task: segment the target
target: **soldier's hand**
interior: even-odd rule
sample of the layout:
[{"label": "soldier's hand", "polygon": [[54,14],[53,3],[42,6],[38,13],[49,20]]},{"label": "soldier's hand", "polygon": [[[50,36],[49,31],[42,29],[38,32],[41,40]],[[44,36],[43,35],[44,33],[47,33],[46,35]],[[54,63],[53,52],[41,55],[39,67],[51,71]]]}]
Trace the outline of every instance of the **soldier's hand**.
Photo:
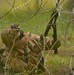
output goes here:
[{"label": "soldier's hand", "polygon": [[55,48],[57,48],[61,46],[61,42],[58,38],[56,42],[55,43],[53,39],[51,42],[51,46],[53,46],[53,50]]}]

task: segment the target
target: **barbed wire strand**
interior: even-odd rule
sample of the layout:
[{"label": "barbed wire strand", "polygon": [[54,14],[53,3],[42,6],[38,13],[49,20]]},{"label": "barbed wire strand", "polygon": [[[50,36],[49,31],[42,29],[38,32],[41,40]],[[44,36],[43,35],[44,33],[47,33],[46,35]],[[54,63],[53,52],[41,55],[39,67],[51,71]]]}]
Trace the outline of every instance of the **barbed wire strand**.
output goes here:
[{"label": "barbed wire strand", "polygon": [[[34,15],[35,14],[36,16],[36,13],[32,14]],[[38,15],[39,10],[37,13]],[[5,17],[7,15],[6,13]],[[3,18],[2,16],[1,20]],[[14,7],[11,9],[12,10]],[[31,19],[30,17],[29,19]],[[64,1],[65,0],[63,0],[63,1]],[[33,17],[33,16],[32,15],[32,17]]]},{"label": "barbed wire strand", "polygon": [[7,66],[10,59],[10,56],[13,50],[17,37],[18,36],[15,36],[13,42],[12,46],[10,50],[10,51],[6,57],[6,60],[4,70],[4,75],[7,75],[7,69],[9,69],[8,66]]},{"label": "barbed wire strand", "polygon": [[72,75],[74,75],[74,73],[72,69],[72,65],[73,57],[72,55],[74,55],[73,52],[70,58],[70,62],[69,67]]},{"label": "barbed wire strand", "polygon": [[38,10],[32,15],[28,18],[27,17],[24,21],[24,19],[19,22],[19,24],[24,22],[25,21],[29,20],[33,17],[40,11],[42,5],[42,1],[44,0],[41,0],[40,6]]},{"label": "barbed wire strand", "polygon": [[15,0],[13,2],[13,4],[10,10],[0,17],[0,19],[4,18],[5,16],[9,14],[14,7],[15,3]]}]

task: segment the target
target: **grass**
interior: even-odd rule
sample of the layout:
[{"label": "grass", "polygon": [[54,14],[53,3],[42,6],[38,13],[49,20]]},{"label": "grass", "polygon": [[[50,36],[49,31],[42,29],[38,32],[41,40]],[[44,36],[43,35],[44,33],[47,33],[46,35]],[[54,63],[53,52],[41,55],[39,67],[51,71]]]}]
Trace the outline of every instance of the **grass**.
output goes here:
[{"label": "grass", "polygon": [[[70,49],[70,47],[67,48],[63,46],[59,48],[61,49],[58,50],[58,55],[54,55],[52,51],[50,52],[47,58],[46,65],[47,63],[46,67],[50,70],[48,71],[52,73],[52,75],[60,75],[58,74],[62,75],[66,75],[70,73],[70,61],[72,53],[74,53],[74,49]],[[73,68],[74,66],[74,56],[72,59],[72,64],[71,64]],[[45,57],[47,54],[46,52],[46,54]]]},{"label": "grass", "polygon": [[[66,14],[62,14],[61,12],[61,15],[58,20],[57,23],[57,27],[58,37],[61,41],[62,44],[58,51],[58,54],[56,55],[55,56],[52,49],[52,51],[48,51],[44,53],[45,58],[45,60],[48,53],[48,56],[46,62],[46,67],[50,73],[52,73],[54,75],[68,75],[66,74],[70,73],[70,67],[69,69],[70,62],[71,54],[74,53],[74,32],[71,37],[70,39],[69,36],[71,35],[72,29],[73,27],[71,22],[71,24],[66,35],[67,37],[65,40],[65,35],[67,27],[69,21],[70,15]],[[32,18],[28,20],[26,20],[28,18],[33,14],[29,14],[25,12],[27,11],[21,12],[17,10],[14,10],[15,15],[12,13],[14,12],[11,12],[6,16],[2,19],[0,19],[0,35],[2,31],[5,27],[6,27],[12,24],[13,23],[17,23],[15,24],[19,23],[25,16],[25,19],[23,19],[27,21],[24,21],[24,23],[20,23],[20,25],[22,29],[24,32],[28,32],[28,31],[32,33],[37,34],[39,35],[44,34],[45,29],[47,24],[48,24],[50,18],[51,12],[43,14],[38,14],[36,15]],[[48,36],[50,36],[51,38],[52,34],[52,29],[51,29]],[[1,39],[0,41],[0,47],[2,47],[2,44],[3,46]],[[74,66],[74,61],[73,59],[72,66]],[[15,17],[16,14],[17,17]]]}]

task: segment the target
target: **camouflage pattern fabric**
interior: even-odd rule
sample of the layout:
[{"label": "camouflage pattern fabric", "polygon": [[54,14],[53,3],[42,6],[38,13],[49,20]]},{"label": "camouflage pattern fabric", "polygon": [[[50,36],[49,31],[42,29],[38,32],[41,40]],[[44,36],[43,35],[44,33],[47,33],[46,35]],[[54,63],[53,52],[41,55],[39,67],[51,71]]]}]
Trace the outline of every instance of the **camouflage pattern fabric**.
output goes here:
[{"label": "camouflage pattern fabric", "polygon": [[[10,26],[12,27],[9,27],[3,30],[2,34],[1,32],[1,37],[3,42],[5,46],[5,51],[4,49],[3,55],[4,59],[3,57],[4,64],[8,65],[7,66],[8,70],[11,70],[15,73],[19,72],[23,72],[25,70],[29,71],[31,75],[34,75],[35,71],[38,67],[37,65],[39,64],[40,60],[41,57],[42,59],[43,42],[43,40],[41,41],[39,36],[37,35],[32,34],[28,32],[29,33],[23,33],[23,36],[20,40],[19,36],[21,36],[20,30],[21,32],[20,27],[19,29],[17,25],[16,29],[14,26]],[[53,45],[50,43],[50,40],[46,39],[46,45],[48,44],[48,47],[46,46],[46,49],[51,49],[49,48]],[[7,62],[7,64],[6,64],[6,60]],[[59,44],[58,47],[60,46]],[[10,55],[9,57],[7,56]],[[8,62],[7,60],[8,59]]]}]

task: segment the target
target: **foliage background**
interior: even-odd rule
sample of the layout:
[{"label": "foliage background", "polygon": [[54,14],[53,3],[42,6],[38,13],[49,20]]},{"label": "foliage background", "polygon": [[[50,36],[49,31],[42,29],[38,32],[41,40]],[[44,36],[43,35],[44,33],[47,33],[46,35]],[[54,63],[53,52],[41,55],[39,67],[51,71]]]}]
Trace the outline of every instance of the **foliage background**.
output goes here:
[{"label": "foliage background", "polygon": [[[12,10],[6,15],[2,18],[1,18],[4,14],[10,10],[13,4],[14,0],[0,0],[0,33],[1,35],[1,31],[6,27],[14,23],[17,24],[19,23],[21,27],[24,32],[28,32],[28,31],[39,35],[44,34],[45,29],[49,21],[50,17],[50,16],[52,12],[51,10],[55,7],[56,0],[42,0],[42,6],[41,4],[41,0],[15,0],[14,6]],[[53,74],[54,75],[65,75],[69,73],[70,73],[70,60],[72,56],[73,54],[74,56],[74,31],[73,33],[74,27],[73,22],[68,26],[69,23],[71,19],[71,15],[70,13],[72,10],[73,6],[72,1],[74,0],[64,0],[64,3],[63,0],[60,0],[59,8],[60,7],[58,10],[60,13],[60,15],[58,19],[57,24],[58,37],[61,41],[61,44],[62,42],[60,49],[59,47],[59,51],[58,55],[54,55],[53,53],[54,52],[50,50],[50,51],[45,53],[44,55],[46,60],[45,62],[47,70]],[[51,29],[48,36],[52,37],[52,29]],[[31,18],[30,18],[33,14],[37,12],[38,10],[39,10],[39,11],[36,15]],[[0,38],[0,47],[4,46],[2,42]],[[72,67],[74,67],[74,58],[73,56],[72,63]],[[39,9],[40,5],[41,5],[40,11]],[[60,9],[62,9],[63,8],[62,12]],[[73,19],[74,21],[74,18]]]}]

